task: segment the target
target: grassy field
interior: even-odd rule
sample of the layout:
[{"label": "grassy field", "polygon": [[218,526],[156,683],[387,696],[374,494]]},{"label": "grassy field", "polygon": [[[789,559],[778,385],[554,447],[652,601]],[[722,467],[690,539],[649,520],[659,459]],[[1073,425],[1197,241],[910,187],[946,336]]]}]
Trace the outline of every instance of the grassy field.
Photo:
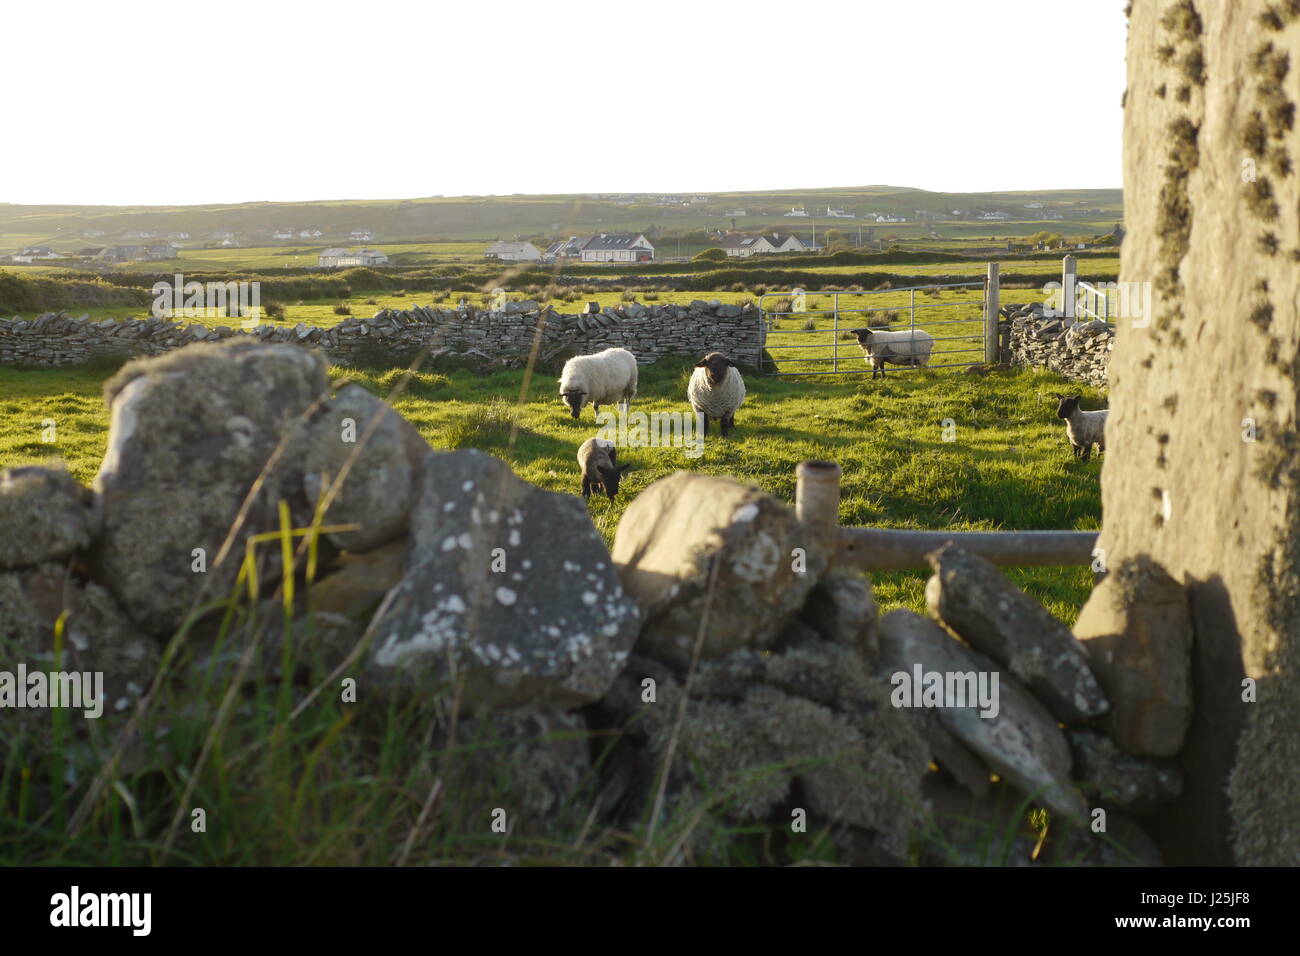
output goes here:
[{"label": "grassy field", "polygon": [[[951,370],[900,374],[872,382],[869,377],[790,379],[750,376],[748,401],[738,417],[739,431],[729,442],[711,437],[701,458],[691,461],[682,449],[631,449],[625,455],[635,468],[626,478],[619,502],[591,501],[592,519],[609,541],[627,501],[654,480],[681,468],[732,475],[792,502],[795,466],[807,458],[833,458],[844,467],[842,522],[847,525],[968,529],[1071,529],[1099,527],[1098,462],[1082,465],[1072,461],[1050,396],[1064,387],[1057,377],[1038,372],[996,372],[980,377]],[[554,375],[535,375],[523,403],[518,405],[523,372],[501,370],[485,376],[462,370],[420,371],[394,404],[437,447],[479,447],[505,458],[520,476],[550,490],[577,493],[575,449],[596,430],[588,412],[580,424],[569,419],[554,396]],[[61,459],[82,482],[90,482],[105,448],[108,420],[99,392],[108,368],[84,367],[52,370],[0,369],[0,467]],[[1012,575],[1063,619],[1071,622],[1092,583],[1086,568],[1016,570]],[[636,408],[646,412],[682,410],[690,363],[667,361],[644,368]],[[878,584],[885,605],[922,607],[923,573],[884,574]],[[401,373],[339,371],[383,395]],[[840,355],[861,369],[860,350],[846,342]],[[954,422],[953,442],[942,441],[944,419]],[[55,442],[43,431],[52,420]]]},{"label": "grassy field", "polygon": [[[559,846],[526,822],[505,842],[488,831],[482,807],[518,806],[520,792],[509,778],[513,762],[498,758],[490,775],[474,769],[505,743],[467,726],[456,748],[439,743],[434,728],[443,725],[436,693],[357,710],[328,693],[304,702],[301,690],[256,669],[234,712],[224,713],[225,678],[197,685],[186,645],[175,638],[175,669],[187,683],[163,680],[155,706],[143,719],[143,752],[132,751],[115,783],[85,802],[84,827],[75,841],[64,830],[106,755],[56,748],[52,755],[0,748],[0,863],[119,864],[659,863],[675,861],[682,834],[705,827],[707,853],[688,862],[734,864],[774,862],[763,828],[729,829],[689,804],[658,825],[617,832],[584,826],[594,798],[593,778],[584,778],[577,803],[559,808],[545,825],[585,836]],[[690,459],[684,449],[628,448],[621,457],[632,464],[616,502],[594,497],[588,506],[594,524],[609,542],[626,505],[654,481],[681,469],[735,477],[792,502],[797,463],[808,458],[834,458],[844,469],[840,520],[844,525],[968,529],[1086,529],[1099,527],[1099,463],[1079,464],[1071,458],[1050,397],[1063,383],[1049,374],[1010,371],[976,375],[937,371],[899,375],[876,383],[863,378],[779,379],[748,375],[748,397],[730,441],[711,435],[700,458]],[[556,400],[553,374],[537,373],[525,391],[522,371],[479,372],[451,367],[417,371],[392,403],[436,448],[478,447],[507,461],[520,477],[557,493],[579,494],[574,451],[596,429],[590,409],[575,423]],[[91,482],[105,448],[108,424],[99,389],[113,368],[103,365],[51,370],[0,368],[0,467],[62,460],[82,482]],[[1011,569],[1010,576],[1066,623],[1072,622],[1091,587],[1091,574],[1083,568]],[[665,360],[643,369],[635,410],[682,411],[690,362]],[[873,583],[883,612],[899,606],[923,610],[926,572],[879,573]],[[817,829],[782,846],[780,859],[834,860],[827,832]],[[404,377],[400,369],[350,371],[336,368],[333,374],[387,397]],[[280,665],[308,674],[309,686],[328,687],[328,671],[295,643]],[[993,828],[982,838],[986,863],[1011,863],[1011,833]],[[227,639],[249,640],[240,628],[268,627],[232,599]],[[1044,815],[1021,806],[1012,829],[1047,834]],[[915,853],[946,852],[930,823],[914,839]],[[205,808],[207,831],[190,832],[193,807]],[[725,803],[725,792],[708,796],[705,808]]]}]

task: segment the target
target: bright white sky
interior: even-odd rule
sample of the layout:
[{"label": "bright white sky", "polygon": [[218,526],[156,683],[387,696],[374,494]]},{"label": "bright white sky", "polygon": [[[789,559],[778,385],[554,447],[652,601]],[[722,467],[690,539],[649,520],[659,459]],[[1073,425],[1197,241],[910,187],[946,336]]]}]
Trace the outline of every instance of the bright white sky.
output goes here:
[{"label": "bright white sky", "polygon": [[641,191],[692,192],[883,184],[959,192],[1119,186],[1125,30],[1122,0],[645,0],[442,0],[396,3],[379,0],[224,0],[208,3],[145,0],[11,2],[0,19],[7,93],[0,161],[0,203],[164,204],[481,194]]}]

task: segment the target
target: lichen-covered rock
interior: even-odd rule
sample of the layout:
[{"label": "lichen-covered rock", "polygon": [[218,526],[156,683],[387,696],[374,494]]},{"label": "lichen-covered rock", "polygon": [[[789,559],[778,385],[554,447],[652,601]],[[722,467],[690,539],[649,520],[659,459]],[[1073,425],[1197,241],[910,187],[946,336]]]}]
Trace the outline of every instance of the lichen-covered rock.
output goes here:
[{"label": "lichen-covered rock", "polygon": [[313,420],[306,441],[304,468],[305,493],[309,501],[318,502],[345,468],[348,472],[327,511],[324,523],[331,525],[356,523],[356,530],[328,534],[337,546],[356,552],[367,550],[405,534],[419,466],[431,449],[415,428],[385,403],[357,385],[347,385],[326,402]]},{"label": "lichen-covered rock", "polygon": [[800,617],[815,627],[826,639],[861,649],[868,659],[874,661],[878,653],[878,612],[870,584],[862,574],[851,570],[832,568],[825,573],[804,604]]},{"label": "lichen-covered rock", "polygon": [[517,478],[504,462],[478,451],[430,452],[423,464],[410,521],[410,543],[405,573],[379,623],[369,663],[371,675],[381,685],[430,693],[456,676],[466,680],[461,701],[467,709],[508,707],[544,701],[556,709],[592,702],[601,696],[622,667],[635,640],[639,618],[636,606],[625,594],[603,542],[580,498],[547,492]]},{"label": "lichen-covered rock", "polygon": [[1177,768],[1130,755],[1121,750],[1109,737],[1091,730],[1075,729],[1067,733],[1074,759],[1074,775],[1085,795],[1107,805],[1142,813],[1149,812],[1177,798],[1181,791],[1182,778]]},{"label": "lichen-covered rock", "polygon": [[0,570],[9,570],[67,558],[88,545],[97,529],[91,492],[79,485],[66,471],[31,466],[0,470]]},{"label": "lichen-covered rock", "polygon": [[1093,669],[1111,702],[1111,709],[1101,724],[1119,746],[1135,756],[1171,757],[1181,749],[1192,715],[1191,657],[1193,640],[1191,617],[1184,589],[1153,561],[1137,559],[1122,563],[1096,586],[1080,613],[1073,630],[1087,651]]},{"label": "lichen-covered rock", "polygon": [[925,587],[929,612],[975,648],[1000,663],[1030,688],[1059,720],[1067,722],[1093,718],[1107,711],[1107,700],[1089,665],[1088,657],[1069,629],[1036,601],[1023,593],[989,562],[951,543],[926,556],[935,572]]},{"label": "lichen-covered rock", "polygon": [[[19,708],[8,695],[26,691],[16,683],[20,664],[28,675],[55,671],[80,674],[84,707],[67,707],[72,737],[104,746],[152,683],[159,663],[159,650],[153,641],[139,634],[106,589],[93,583],[77,584],[59,565],[47,564],[32,569],[0,573],[0,674],[13,677],[0,676],[0,715],[6,731],[0,734],[0,750],[25,736],[39,748],[49,745],[52,724],[50,709]],[[55,655],[56,624],[63,613],[60,658]],[[99,712],[87,718],[86,711]]]},{"label": "lichen-covered rock", "polygon": [[946,729],[1022,792],[1067,817],[1082,819],[1087,809],[1070,781],[1071,756],[1068,744],[1052,716],[1010,673],[1000,672],[997,663],[955,640],[934,623],[903,608],[882,617],[880,673],[891,679],[900,673],[910,681],[918,664],[924,673],[986,675],[991,688],[993,675],[997,674],[996,715],[982,716],[977,704],[933,707]]},{"label": "lichen-covered rock", "polygon": [[[649,485],[626,509],[617,532],[612,553],[625,587],[647,618],[638,643],[639,651],[683,668],[690,662],[706,605],[711,609],[700,656],[720,657],[741,646],[770,647],[796,615],[827,565],[827,554],[788,506],[760,490],[723,478],[680,472]],[[716,586],[710,603],[707,597],[714,561],[717,565]]]},{"label": "lichen-covered rock", "polygon": [[[677,740],[667,794],[670,808],[692,812],[711,794],[725,795],[713,808],[732,820],[751,822],[778,816],[788,818],[797,791],[813,825],[832,823],[860,828],[871,846],[897,860],[905,858],[909,839],[921,826],[920,784],[930,756],[913,720],[890,706],[886,686],[872,674],[860,650],[826,641],[809,629],[794,628],[791,642],[768,654],[742,647],[723,657],[703,661],[691,679],[684,720],[677,726],[684,688],[677,673],[661,662],[635,655],[600,705],[615,725],[642,745],[641,770],[619,774],[617,798],[625,818],[638,818],[650,800],[671,741]],[[649,679],[653,681],[654,701],[647,700]]]},{"label": "lichen-covered rock", "polygon": [[[298,347],[231,340],[223,344],[191,346],[159,358],[130,362],[104,386],[112,417],[106,454],[94,483],[104,525],[93,552],[96,577],[110,588],[137,623],[152,633],[166,633],[178,626],[201,595],[212,601],[229,595],[244,556],[248,536],[280,529],[279,501],[288,501],[294,526],[305,527],[313,515],[302,489],[302,418],[327,389],[326,365],[320,356]],[[279,541],[260,550],[263,587],[279,578]],[[252,489],[256,488],[241,527],[222,563],[216,559]],[[284,440],[276,468],[266,467]]]}]

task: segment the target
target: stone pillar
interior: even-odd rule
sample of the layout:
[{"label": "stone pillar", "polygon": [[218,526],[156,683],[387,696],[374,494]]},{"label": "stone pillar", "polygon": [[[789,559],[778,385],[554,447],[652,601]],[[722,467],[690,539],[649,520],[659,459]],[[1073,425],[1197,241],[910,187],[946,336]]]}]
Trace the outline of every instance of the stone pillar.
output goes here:
[{"label": "stone pillar", "polygon": [[[1300,439],[1296,429],[1300,383],[1300,150],[1293,118],[1300,56],[1300,15],[1261,0],[1134,0],[1129,21],[1124,138],[1125,223],[1120,281],[1128,307],[1117,319],[1117,344],[1109,367],[1110,407],[1104,468],[1102,545],[1107,565],[1148,554],[1189,588],[1195,631],[1193,674],[1195,717],[1179,759],[1187,778],[1185,793],[1151,825],[1168,863],[1294,864],[1300,857]],[[1245,677],[1257,683],[1257,702],[1242,701]],[[1132,304],[1150,301],[1148,316]]]}]

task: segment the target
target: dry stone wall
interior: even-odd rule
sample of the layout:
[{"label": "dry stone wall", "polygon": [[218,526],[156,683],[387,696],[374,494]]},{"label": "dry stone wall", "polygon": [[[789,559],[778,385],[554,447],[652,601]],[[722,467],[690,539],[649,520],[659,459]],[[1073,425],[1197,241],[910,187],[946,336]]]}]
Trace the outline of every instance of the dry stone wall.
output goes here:
[{"label": "dry stone wall", "polygon": [[1014,365],[1048,369],[1072,381],[1097,388],[1106,388],[1108,383],[1108,365],[1115,341],[1115,328],[1099,320],[1080,322],[1067,319],[1046,309],[1040,303],[1026,306],[1009,306],[1003,310],[1004,320],[1000,325],[1005,359]]},{"label": "dry stone wall", "polygon": [[239,339],[269,343],[292,343],[317,348],[339,364],[353,364],[364,355],[371,361],[386,357],[402,363],[427,346],[435,356],[475,353],[509,362],[525,360],[537,340],[541,358],[571,350],[583,353],[618,346],[630,349],[646,365],[666,355],[701,355],[716,348],[745,364],[757,364],[766,340],[755,307],[697,300],[687,305],[646,306],[635,302],[591,314],[565,314],[539,308],[536,302],[512,302],[499,311],[481,311],[471,308],[439,309],[423,305],[401,310],[384,309],[367,318],[348,317],[331,328],[264,323],[250,329],[222,326],[216,328],[156,318],[94,321],[60,312],[43,314],[34,319],[0,319],[0,364],[55,366],[77,364],[101,357],[152,357],[197,342]]}]

